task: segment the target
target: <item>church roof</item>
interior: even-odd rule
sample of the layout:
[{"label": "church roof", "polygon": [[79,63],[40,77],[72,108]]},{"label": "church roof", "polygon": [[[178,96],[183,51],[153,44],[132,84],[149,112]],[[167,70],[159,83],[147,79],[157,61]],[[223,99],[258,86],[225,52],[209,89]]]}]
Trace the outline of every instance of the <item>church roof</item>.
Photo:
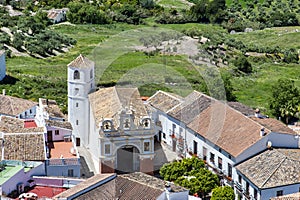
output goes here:
[{"label": "church roof", "polygon": [[70,63],[69,62],[68,67],[80,68],[84,69],[85,68],[89,68],[94,65],[94,62],[90,60],[81,54],[79,56]]},{"label": "church roof", "polygon": [[135,119],[138,120],[142,117],[147,116],[146,108],[141,99],[140,94],[137,88],[128,88],[112,87],[107,88],[103,88],[89,95],[89,99],[92,110],[96,123],[100,123],[104,118],[112,118],[116,126],[118,123],[119,115],[122,111],[131,112],[135,115]]},{"label": "church roof", "polygon": [[18,115],[35,106],[38,103],[32,101],[19,98],[5,95],[0,95],[0,114],[2,114],[14,116]]}]

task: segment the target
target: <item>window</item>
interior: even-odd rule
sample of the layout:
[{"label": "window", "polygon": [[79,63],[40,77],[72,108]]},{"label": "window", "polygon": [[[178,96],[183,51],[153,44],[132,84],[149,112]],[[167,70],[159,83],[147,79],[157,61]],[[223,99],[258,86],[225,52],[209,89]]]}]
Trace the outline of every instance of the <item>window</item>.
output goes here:
[{"label": "window", "polygon": [[142,126],[145,128],[150,128],[150,119],[146,119],[148,118],[142,120]]},{"label": "window", "polygon": [[182,136],[183,129],[180,127],[179,130],[179,135]]},{"label": "window", "polygon": [[241,175],[238,175],[238,181],[241,185],[242,182],[242,178]]},{"label": "window", "polygon": [[25,116],[27,116],[27,112],[25,112]]},{"label": "window", "polygon": [[218,167],[221,171],[222,169],[222,158],[218,157]]},{"label": "window", "polygon": [[74,170],[72,169],[68,169],[68,177],[73,177],[74,175]]},{"label": "window", "polygon": [[166,135],[167,134],[163,133],[163,139],[166,139]]},{"label": "window", "polygon": [[111,154],[110,153],[110,144],[105,144],[104,154],[107,155]]},{"label": "window", "polygon": [[176,125],[174,124],[172,124],[172,134],[175,134]]},{"label": "window", "polygon": [[59,130],[55,130],[55,135],[59,135]]},{"label": "window", "polygon": [[79,88],[75,88],[75,92],[74,95],[78,95],[79,91]]},{"label": "window", "polygon": [[219,148],[219,152],[222,152],[221,148]]},{"label": "window", "polygon": [[205,160],[206,162],[207,158],[207,150],[204,146],[203,149],[203,160]]},{"label": "window", "polygon": [[80,106],[79,105],[79,103],[76,103],[76,107]]},{"label": "window", "polygon": [[246,182],[246,194],[250,195],[249,194],[249,184],[250,183]]},{"label": "window", "polygon": [[31,109],[29,110],[30,114],[32,114],[32,110]]},{"label": "window", "polygon": [[228,163],[228,177],[232,178],[232,165]]},{"label": "window", "polygon": [[148,142],[144,142],[144,151],[150,151],[150,142],[146,141]]},{"label": "window", "polygon": [[103,130],[106,131],[110,131],[112,128],[112,122],[110,121],[105,121],[103,124]]},{"label": "window", "polygon": [[280,190],[276,192],[276,196],[279,197],[277,196],[282,196],[283,194],[283,190]]},{"label": "window", "polygon": [[75,70],[74,73],[74,78],[73,76],[74,80],[79,79],[80,79],[80,72],[77,70]]},{"label": "window", "polygon": [[228,155],[228,158],[231,159],[231,155]]},{"label": "window", "polygon": [[212,153],[210,153],[210,162],[214,164],[215,163],[214,159],[215,161],[215,155]]},{"label": "window", "polygon": [[256,189],[254,189],[254,199],[257,199],[258,194],[257,196],[258,193]]},{"label": "window", "polygon": [[79,125],[79,121],[77,119],[76,121],[76,125]]},{"label": "window", "polygon": [[92,80],[93,76],[93,69],[91,69],[90,72],[90,77]]},{"label": "window", "polygon": [[193,141],[193,154],[197,154],[196,155],[198,154],[197,149],[198,144],[197,143],[196,141]]},{"label": "window", "polygon": [[129,119],[125,119],[124,123],[124,127],[125,129],[129,129],[130,127],[130,120]]}]

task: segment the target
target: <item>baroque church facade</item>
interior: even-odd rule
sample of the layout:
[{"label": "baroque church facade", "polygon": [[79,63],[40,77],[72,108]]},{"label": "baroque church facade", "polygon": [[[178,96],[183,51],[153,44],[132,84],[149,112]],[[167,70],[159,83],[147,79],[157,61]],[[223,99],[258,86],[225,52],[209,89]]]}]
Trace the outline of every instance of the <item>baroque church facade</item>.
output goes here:
[{"label": "baroque church facade", "polygon": [[68,65],[68,119],[73,127],[73,137],[76,141],[76,145],[87,149],[90,153],[97,173],[128,172],[139,171],[152,174],[153,170],[154,150],[154,125],[151,119],[149,111],[142,101],[139,92],[137,88],[126,88],[112,87],[96,90],[95,83],[95,74],[94,63],[82,55],[80,55]]}]

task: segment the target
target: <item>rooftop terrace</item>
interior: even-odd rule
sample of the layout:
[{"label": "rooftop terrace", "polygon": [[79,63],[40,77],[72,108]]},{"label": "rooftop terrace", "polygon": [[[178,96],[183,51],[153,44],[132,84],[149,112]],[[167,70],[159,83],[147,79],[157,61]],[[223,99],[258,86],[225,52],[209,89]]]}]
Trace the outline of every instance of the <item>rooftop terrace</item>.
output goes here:
[{"label": "rooftop terrace", "polygon": [[51,155],[51,159],[62,158],[77,158],[75,149],[73,154],[72,155],[71,150],[73,147],[73,143],[71,142],[67,142],[61,141],[59,142],[55,142],[49,143],[49,147],[51,148],[50,155]]}]

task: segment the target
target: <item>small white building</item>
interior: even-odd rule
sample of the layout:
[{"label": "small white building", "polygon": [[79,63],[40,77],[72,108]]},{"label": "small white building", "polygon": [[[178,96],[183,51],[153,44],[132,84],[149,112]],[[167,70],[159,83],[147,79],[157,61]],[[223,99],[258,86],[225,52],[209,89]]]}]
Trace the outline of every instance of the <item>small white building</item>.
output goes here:
[{"label": "small white building", "polygon": [[48,11],[48,16],[47,14],[48,19],[50,19],[54,24],[62,22],[66,20],[66,13],[68,12],[68,8],[63,8],[61,9],[52,9]]},{"label": "small white building", "polygon": [[5,56],[5,52],[2,50],[0,50],[0,81],[2,81],[6,75],[6,67]]}]

